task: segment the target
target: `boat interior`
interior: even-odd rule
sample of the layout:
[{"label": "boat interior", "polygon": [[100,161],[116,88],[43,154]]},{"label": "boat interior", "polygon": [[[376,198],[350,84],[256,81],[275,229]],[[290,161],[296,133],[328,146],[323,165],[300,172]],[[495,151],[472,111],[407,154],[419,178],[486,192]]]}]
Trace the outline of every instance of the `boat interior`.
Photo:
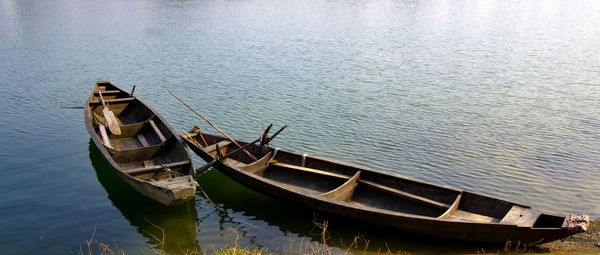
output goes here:
[{"label": "boat interior", "polygon": [[[461,190],[394,176],[354,166],[310,156],[275,149],[265,153],[259,153],[259,146],[251,146],[249,150],[259,159],[254,161],[242,152],[238,152],[223,160],[227,165],[275,182],[286,189],[339,201],[363,208],[391,214],[404,214],[408,216],[422,216],[443,220],[467,222],[516,225],[520,227],[543,228],[561,228],[565,223],[565,217],[546,214],[526,206]],[[223,156],[237,147],[225,138],[204,133],[199,133],[188,136],[206,152],[215,156],[217,145]],[[246,143],[239,142],[242,146]]]},{"label": "boat interior", "polygon": [[[165,179],[188,174],[191,162],[185,149],[177,140],[177,138],[159,118],[153,114],[152,110],[129,94],[116,88],[111,83],[98,83],[93,96],[89,101],[95,132],[101,139],[112,158],[124,172],[138,179],[150,181],[160,181]],[[121,131],[120,135],[112,134],[106,125],[102,111],[103,107],[97,90],[100,90],[103,98],[108,107],[115,115]]]}]

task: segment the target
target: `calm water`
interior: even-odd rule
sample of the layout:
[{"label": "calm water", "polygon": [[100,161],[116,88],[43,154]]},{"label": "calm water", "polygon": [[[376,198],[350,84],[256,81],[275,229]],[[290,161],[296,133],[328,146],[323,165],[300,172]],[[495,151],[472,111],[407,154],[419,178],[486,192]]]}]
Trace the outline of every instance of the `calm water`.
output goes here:
[{"label": "calm water", "polygon": [[[600,216],[600,6],[599,1],[188,1],[130,0],[116,1],[0,0],[0,156],[0,246],[3,254],[74,254],[92,236],[135,254],[153,247],[173,251],[200,249],[207,253],[236,242],[243,247],[265,248],[278,253],[289,253],[290,247],[319,244],[319,230],[311,223],[329,219],[330,245],[341,253],[358,233],[371,242],[368,251],[401,250],[421,253],[444,252],[475,252],[478,247],[373,228],[319,214],[254,193],[213,170],[199,178],[207,194],[223,209],[217,211],[200,192],[190,204],[168,209],[139,196],[108,169],[83,126],[83,110],[64,107],[81,107],[96,80],[108,79],[127,90],[137,84],[136,94],[161,112],[177,130],[201,122],[165,92],[172,89],[236,138],[252,140],[270,123],[291,125],[272,145],[310,154],[368,166],[440,184],[450,185],[530,205],[554,213],[580,212]],[[162,234],[157,225],[166,232],[164,247],[153,238]]]}]

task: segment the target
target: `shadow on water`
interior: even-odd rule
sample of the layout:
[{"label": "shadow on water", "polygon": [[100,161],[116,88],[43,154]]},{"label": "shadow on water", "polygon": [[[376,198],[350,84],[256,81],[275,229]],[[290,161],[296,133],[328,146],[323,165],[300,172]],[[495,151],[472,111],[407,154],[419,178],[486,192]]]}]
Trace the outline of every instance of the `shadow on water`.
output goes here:
[{"label": "shadow on water", "polygon": [[92,164],[95,169],[99,181],[108,194],[108,198],[112,203],[132,225],[136,228],[138,233],[148,239],[148,243],[155,249],[159,249],[171,253],[179,253],[185,251],[201,251],[196,237],[198,221],[194,200],[178,206],[171,207],[165,206],[142,195],[126,183],[114,172],[110,166],[104,159],[99,151],[90,139],[89,148],[89,156]]},{"label": "shadow on water", "polygon": [[[477,253],[481,248],[491,251],[502,250],[499,245],[484,245],[438,238],[398,231],[338,217],[332,215],[321,213],[289,203],[273,199],[244,187],[216,170],[213,169],[198,177],[198,181],[203,189],[212,201],[227,211],[238,212],[250,217],[257,221],[263,221],[272,226],[276,226],[284,235],[289,237],[292,242],[301,240],[321,243],[320,229],[314,223],[328,222],[328,236],[327,245],[333,248],[357,254],[370,253],[376,254],[380,253],[401,251],[405,252],[431,254],[446,253]],[[253,236],[261,236],[260,229],[249,230],[244,224],[238,224],[235,230],[245,233],[249,232]],[[283,247],[283,253],[295,253],[300,244],[294,244],[287,248]],[[348,249],[357,236],[361,237],[357,248]],[[221,214],[221,224],[234,220],[227,215]],[[291,233],[301,237],[296,240],[286,233]],[[293,252],[287,252],[291,248]]]}]

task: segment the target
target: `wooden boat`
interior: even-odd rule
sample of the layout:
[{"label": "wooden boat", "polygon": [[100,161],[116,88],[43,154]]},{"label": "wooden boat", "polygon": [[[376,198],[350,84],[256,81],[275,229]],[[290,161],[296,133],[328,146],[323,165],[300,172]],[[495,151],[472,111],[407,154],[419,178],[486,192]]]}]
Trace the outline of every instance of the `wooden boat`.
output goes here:
[{"label": "wooden boat", "polygon": [[[324,212],[370,223],[406,231],[416,232],[446,238],[493,243],[517,242],[531,246],[560,239],[574,234],[586,231],[589,225],[589,216],[576,214],[565,216],[552,215],[523,205],[486,196],[459,189],[434,184],[408,178],[387,172],[379,171],[331,160],[258,145],[247,147],[259,160],[253,161],[244,153],[233,153],[222,161],[216,161],[215,167],[234,180],[266,195],[296,203]],[[187,145],[197,154],[208,162],[214,160],[218,146],[221,155],[238,148],[225,138],[201,132],[181,134]],[[239,141],[242,146],[247,144]]]},{"label": "wooden boat", "polygon": [[[84,105],[84,118],[87,129],[93,141],[110,165],[122,179],[142,194],[165,205],[176,205],[186,202],[194,196],[197,183],[194,179],[193,168],[189,153],[185,148],[180,138],[164,118],[157,112],[136,97],[118,88],[107,81],[97,81],[92,93]],[[112,133],[107,126],[108,116],[104,115],[104,108],[102,100],[114,114],[120,130],[120,135]]]}]

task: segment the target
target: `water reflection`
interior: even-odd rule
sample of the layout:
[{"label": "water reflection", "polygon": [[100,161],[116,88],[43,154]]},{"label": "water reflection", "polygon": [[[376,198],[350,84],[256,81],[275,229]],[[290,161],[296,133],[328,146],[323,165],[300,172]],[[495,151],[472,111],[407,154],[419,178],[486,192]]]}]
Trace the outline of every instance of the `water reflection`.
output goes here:
[{"label": "water reflection", "polygon": [[169,207],[154,201],[142,195],[124,182],[119,177],[110,167],[92,141],[90,139],[89,148],[89,156],[96,173],[98,180],[108,194],[108,198],[113,204],[137,231],[141,235],[148,239],[147,242],[153,248],[172,253],[180,253],[186,251],[200,251],[200,247],[196,238],[198,222],[197,213],[194,200],[179,206]]}]

